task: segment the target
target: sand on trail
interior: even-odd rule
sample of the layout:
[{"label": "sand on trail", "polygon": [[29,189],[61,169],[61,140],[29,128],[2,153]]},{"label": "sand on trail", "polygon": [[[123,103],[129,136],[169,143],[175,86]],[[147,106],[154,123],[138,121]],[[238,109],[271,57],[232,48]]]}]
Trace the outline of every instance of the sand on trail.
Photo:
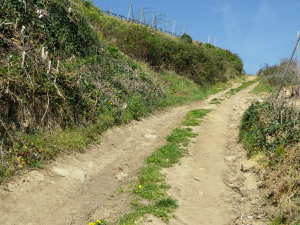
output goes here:
[{"label": "sand on trail", "polygon": [[209,104],[210,100],[224,95],[224,91],[211,96],[204,101],[196,102],[182,106],[170,108],[161,112],[156,113],[140,121],[134,121],[127,125],[113,128],[105,132],[101,137],[101,144],[92,147],[85,154],[73,153],[62,156],[47,165],[45,169],[31,171],[16,177],[12,181],[7,184],[0,186],[0,225],[82,225],[96,218],[112,218],[128,210],[130,199],[129,194],[123,194],[116,196],[116,191],[120,185],[129,181],[136,176],[138,169],[142,167],[144,163],[144,159],[156,148],[164,144],[165,138],[181,121],[187,112],[193,109],[197,109]]}]

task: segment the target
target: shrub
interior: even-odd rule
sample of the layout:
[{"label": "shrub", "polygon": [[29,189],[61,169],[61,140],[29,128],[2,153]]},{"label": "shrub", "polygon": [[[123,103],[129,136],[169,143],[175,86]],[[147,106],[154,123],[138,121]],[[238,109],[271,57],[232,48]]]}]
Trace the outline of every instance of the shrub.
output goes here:
[{"label": "shrub", "polygon": [[296,62],[292,62],[289,67],[289,70],[285,74],[287,66],[289,62],[288,60],[283,60],[277,65],[275,65],[271,66],[267,65],[258,71],[257,75],[265,82],[272,87],[288,86],[293,85],[299,85],[300,82],[299,77],[299,70]]},{"label": "shrub", "polygon": [[192,43],[193,41],[193,39],[191,38],[192,37],[187,34],[185,32],[180,38],[181,40],[188,43]]}]

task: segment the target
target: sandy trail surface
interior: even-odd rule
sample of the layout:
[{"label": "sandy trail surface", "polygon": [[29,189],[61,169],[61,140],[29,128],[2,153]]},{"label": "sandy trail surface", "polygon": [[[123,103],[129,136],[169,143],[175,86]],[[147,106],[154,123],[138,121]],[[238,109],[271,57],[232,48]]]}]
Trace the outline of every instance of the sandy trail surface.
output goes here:
[{"label": "sandy trail surface", "polygon": [[[82,225],[99,218],[114,218],[128,210],[131,195],[127,193],[115,195],[121,184],[127,183],[136,176],[138,169],[142,167],[145,158],[156,148],[164,144],[165,137],[180,123],[187,112],[194,109],[209,107],[218,107],[209,104],[210,100],[224,96],[225,91],[210,96],[207,100],[168,109],[153,115],[140,121],[135,121],[125,126],[113,128],[105,132],[101,138],[101,144],[92,146],[90,150],[83,154],[74,153],[60,157],[41,170],[34,170],[17,177],[12,181],[5,185],[0,186],[0,225]],[[197,171],[211,164],[211,172],[206,172],[206,176],[212,176],[209,182],[215,187],[223,188],[220,175],[222,168],[218,165],[222,160],[221,156],[214,161],[202,166],[203,160],[193,165],[180,173],[184,177],[192,177],[197,175],[185,175],[193,168]],[[223,123],[224,117],[230,113],[226,111],[226,115],[221,115],[203,135],[214,135],[213,130],[218,122]],[[225,144],[225,139],[213,140],[215,147]],[[226,133],[226,127],[222,125],[218,131],[220,135]],[[203,186],[197,193],[201,190],[207,193]],[[204,142],[196,148],[201,149]],[[177,182],[175,188],[181,188]],[[207,152],[203,157],[209,157]],[[217,150],[215,154],[222,153]],[[172,181],[171,175],[168,180]],[[238,95],[235,99],[242,97]],[[186,206],[181,209],[185,210]]]},{"label": "sandy trail surface", "polygon": [[[178,201],[179,207],[169,225],[224,225],[229,224],[240,225],[247,224],[256,225],[265,224],[261,219],[259,204],[259,192],[257,179],[251,168],[255,167],[255,162],[247,160],[245,152],[237,140],[239,123],[243,113],[253,99],[253,95],[248,92],[254,87],[252,86],[229,98],[224,97],[226,91],[210,96],[207,100],[173,108],[155,114],[140,121],[135,121],[125,126],[113,128],[105,132],[101,138],[101,144],[92,146],[90,150],[83,154],[76,153],[62,156],[47,165],[45,169],[30,171],[18,177],[7,184],[0,187],[0,225],[84,225],[91,221],[101,218],[115,219],[129,210],[131,197],[129,192],[118,192],[119,187],[126,186],[137,176],[137,170],[143,166],[145,158],[158,147],[165,143],[165,138],[182,120],[188,111],[201,108],[212,109],[200,126],[193,128],[198,135],[189,146],[189,154],[183,158],[179,164],[163,171],[171,188],[168,193]],[[140,225],[161,225],[165,223],[156,218],[150,216],[140,221]],[[215,105],[209,103],[214,98],[222,98],[226,99],[221,104]]]},{"label": "sandy trail surface", "polygon": [[[258,166],[255,161],[247,159],[245,151],[238,142],[239,125],[244,111],[255,98],[250,92],[254,86],[251,86],[232,97],[225,100],[222,104],[217,106],[214,111],[208,114],[203,122],[199,127],[195,127],[194,130],[198,135],[189,147],[189,154],[181,160],[181,162],[175,166],[164,170],[163,172],[166,176],[167,182],[171,187],[169,194],[178,201],[179,206],[175,213],[174,219],[171,220],[169,224],[174,225],[256,225],[268,224],[263,219],[264,217],[260,199],[259,184],[254,168]],[[161,225],[165,223],[156,218],[149,216],[139,223],[142,225]]]}]

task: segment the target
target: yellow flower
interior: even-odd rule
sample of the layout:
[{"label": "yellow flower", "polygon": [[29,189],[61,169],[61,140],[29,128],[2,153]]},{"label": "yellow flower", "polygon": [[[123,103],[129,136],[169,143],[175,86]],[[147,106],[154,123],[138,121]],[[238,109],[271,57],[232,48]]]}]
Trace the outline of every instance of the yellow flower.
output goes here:
[{"label": "yellow flower", "polygon": [[95,225],[97,224],[92,222],[87,225]]}]

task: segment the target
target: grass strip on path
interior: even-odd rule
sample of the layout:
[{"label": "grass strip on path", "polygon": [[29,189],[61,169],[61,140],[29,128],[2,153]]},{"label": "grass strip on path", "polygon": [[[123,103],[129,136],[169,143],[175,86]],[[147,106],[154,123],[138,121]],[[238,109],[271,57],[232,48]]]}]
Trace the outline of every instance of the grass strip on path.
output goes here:
[{"label": "grass strip on path", "polygon": [[226,94],[226,95],[231,96],[235,95],[236,94],[242,90],[250,86],[256,82],[257,82],[257,79],[254,79],[254,80],[243,82],[239,87],[235,88],[231,88]]},{"label": "grass strip on path", "polygon": [[176,164],[184,156],[187,151],[187,146],[196,135],[192,130],[191,126],[199,126],[203,118],[211,110],[203,109],[189,111],[180,126],[172,131],[170,135],[166,139],[167,143],[153,152],[145,161],[145,166],[139,171],[138,179],[133,188],[132,192],[134,195],[134,199],[132,202],[132,211],[119,218],[118,225],[135,225],[137,221],[147,215],[153,215],[167,222],[171,217],[172,213],[177,206],[177,201],[168,195],[167,191],[170,187],[166,182],[165,176],[160,172],[164,168],[169,168]]}]

